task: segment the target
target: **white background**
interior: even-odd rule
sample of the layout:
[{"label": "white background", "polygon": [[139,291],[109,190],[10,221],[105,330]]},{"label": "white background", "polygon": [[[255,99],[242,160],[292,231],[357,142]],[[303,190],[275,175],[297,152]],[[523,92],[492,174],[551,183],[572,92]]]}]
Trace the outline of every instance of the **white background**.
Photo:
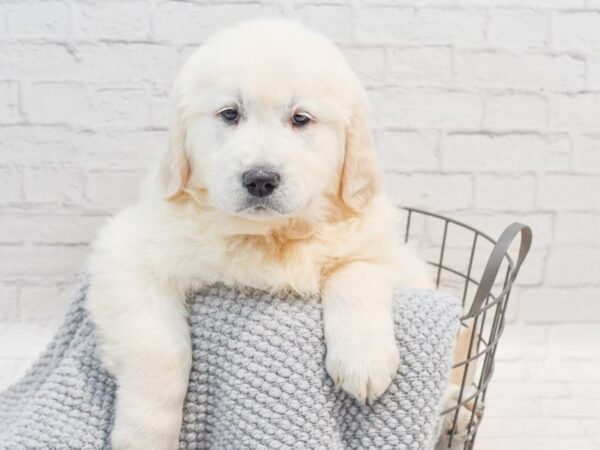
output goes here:
[{"label": "white background", "polygon": [[135,199],[141,175],[166,145],[169,87],[183,58],[213,30],[245,18],[274,13],[297,18],[332,37],[342,48],[370,91],[377,140],[392,196],[400,203],[424,207],[467,221],[494,235],[515,219],[532,225],[536,241],[512,300],[507,328],[478,448],[600,448],[600,133],[600,0],[415,0],[270,2],[266,1],[44,1],[0,0],[0,387],[16,379],[44,345],[64,311],[76,273],[83,270],[89,243],[106,217]]}]

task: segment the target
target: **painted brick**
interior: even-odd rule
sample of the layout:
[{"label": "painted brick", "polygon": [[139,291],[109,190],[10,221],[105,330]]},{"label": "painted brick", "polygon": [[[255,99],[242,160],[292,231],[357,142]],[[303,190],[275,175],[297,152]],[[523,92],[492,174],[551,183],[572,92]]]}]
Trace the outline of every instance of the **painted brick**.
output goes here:
[{"label": "painted brick", "polygon": [[483,114],[483,101],[481,97],[470,93],[421,90],[413,89],[407,91],[391,89],[385,90],[371,91],[371,100],[373,104],[374,125],[382,127],[417,128],[476,128],[480,126]]},{"label": "painted brick", "polygon": [[8,165],[45,166],[61,167],[74,165],[85,168],[85,170],[101,168],[126,169],[143,169],[152,167],[166,148],[168,140],[168,130],[144,129],[81,130],[63,126],[24,126],[20,125],[3,127],[2,132],[3,139],[0,140],[0,152],[3,158],[3,163]]},{"label": "painted brick", "polygon": [[0,167],[0,178],[2,181],[2,189],[0,189],[0,204],[7,203],[16,203],[23,200],[22,191],[22,182],[23,176],[21,172],[15,168],[5,167]]},{"label": "painted brick", "polygon": [[600,213],[574,213],[570,212],[565,214],[558,214],[554,238],[554,242],[558,245],[586,245],[600,247],[600,236],[598,232],[600,229]]},{"label": "painted brick", "polygon": [[600,362],[591,359],[581,360],[574,360],[566,359],[561,361],[551,360],[540,362],[532,362],[527,364],[528,368],[528,372],[532,380],[537,381],[549,381],[572,382],[580,383],[581,382],[597,382],[600,376]]},{"label": "painted brick", "polygon": [[418,47],[416,48],[409,48],[391,49],[388,54],[387,75],[387,82],[392,85],[405,85],[409,84],[430,85],[444,85],[449,83],[452,79],[452,50],[449,48],[425,47],[427,48]]},{"label": "painted brick", "polygon": [[[0,358],[0,390],[7,388],[21,377],[31,365],[31,358]],[[33,333],[38,337],[40,333],[35,332],[38,330],[30,329],[29,331]]]},{"label": "painted brick", "polygon": [[600,400],[596,399],[582,398],[571,398],[567,399],[541,400],[542,413],[546,416],[569,418],[600,418]]},{"label": "painted brick", "polygon": [[50,78],[59,79],[68,78],[72,73],[77,64],[77,59],[74,53],[70,50],[66,44],[58,43],[41,43],[26,41],[22,42],[0,42],[0,72],[3,78],[8,77],[16,79],[28,77],[36,77],[45,79]]},{"label": "painted brick", "polygon": [[485,31],[486,19],[485,12],[478,10],[469,10],[425,8],[421,9],[392,7],[365,6],[358,10],[356,18],[356,26],[357,40],[362,43],[388,43],[405,45],[420,44],[446,45],[454,43],[476,42],[483,39]]},{"label": "painted brick", "polygon": [[573,383],[570,387],[573,397],[587,397],[596,399],[600,399],[600,383]]},{"label": "painted brick", "polygon": [[585,131],[597,132],[598,126],[596,119],[600,113],[600,93],[579,93],[575,95],[557,95],[551,99],[550,122],[550,127],[558,129],[568,129],[574,131],[582,130]]},{"label": "painted brick", "polygon": [[[144,81],[172,83],[179,67],[179,57],[177,49],[166,45],[151,43],[140,43],[136,42],[130,43],[117,42],[103,43],[91,42],[77,46],[77,63],[67,78],[86,81],[128,82]],[[120,70],[115,70],[116,66]]]},{"label": "painted brick", "polygon": [[493,387],[490,391],[493,398],[525,398],[529,396],[533,398],[553,398],[570,397],[572,394],[572,388],[568,383],[560,382],[545,382],[526,380],[518,381],[495,381]]},{"label": "painted brick", "polygon": [[[0,328],[0,352],[6,359],[31,359],[37,357],[44,349],[52,336],[57,324],[38,325],[30,324],[19,324],[15,323]],[[14,344],[18,341],[18,345]]]},{"label": "painted brick", "polygon": [[512,93],[496,95],[486,98],[486,107],[484,125],[487,128],[494,130],[537,130],[543,128],[546,124],[548,120],[549,110],[548,102],[545,98],[536,95]]},{"label": "painted brick", "polygon": [[26,286],[21,288],[19,296],[20,304],[20,312],[21,318],[24,322],[55,321],[57,317],[65,314],[68,308],[70,299],[74,296],[72,287],[56,286]]},{"label": "painted brick", "polygon": [[600,47],[600,34],[597,32],[600,27],[600,12],[596,11],[587,11],[569,12],[571,11],[557,14],[554,27],[554,38],[557,45],[564,47],[581,49],[584,48],[591,48],[597,51]]},{"label": "painted brick", "polygon": [[600,289],[595,289],[575,288],[570,287],[568,288],[556,288],[532,289],[527,291],[527,294],[522,296],[519,313],[522,320],[529,322],[542,323],[587,322],[600,322]]},{"label": "painted brick", "polygon": [[65,2],[41,1],[37,1],[33,3],[25,2],[12,3],[6,7],[5,18],[9,34],[14,37],[37,38],[64,38],[68,35],[69,25],[69,14],[68,7]]},{"label": "painted brick", "polygon": [[32,281],[40,278],[47,280],[58,279],[62,280],[84,271],[84,265],[88,252],[87,248],[80,246],[0,246],[0,272],[3,276],[11,279]]},{"label": "painted brick", "polygon": [[12,214],[4,216],[0,215],[0,244],[20,244],[24,243],[65,245],[82,244],[89,244],[96,235],[99,229],[106,222],[106,216],[75,216],[71,214],[64,215],[48,214]]},{"label": "painted brick", "polygon": [[80,138],[80,132],[61,126],[52,127],[42,126],[33,126],[29,124],[2,127],[2,139],[0,139],[0,150],[4,164],[29,166],[34,165],[70,163],[77,159],[80,152],[78,142]]},{"label": "painted brick", "polygon": [[221,28],[245,20],[272,13],[279,9],[267,5],[263,7],[258,3],[233,5],[227,4],[204,5],[187,2],[168,1],[157,5],[154,14],[154,23],[155,37],[158,41],[182,43],[201,43],[207,36]]},{"label": "painted brick", "polygon": [[3,322],[15,320],[19,314],[19,307],[17,295],[17,291],[16,287],[0,284],[0,327]]},{"label": "painted brick", "polygon": [[521,222],[529,225],[534,231],[533,248],[542,249],[550,248],[553,244],[553,236],[554,218],[552,214],[546,213],[512,212],[508,213],[498,212],[489,212],[485,213],[477,212],[464,212],[459,219],[485,232],[493,238],[498,238],[504,229],[512,222]]},{"label": "painted brick", "polygon": [[149,115],[146,108],[147,96],[144,89],[137,87],[122,87],[103,85],[88,86],[78,83],[41,82],[32,85],[28,111],[28,115],[35,123],[55,123],[62,122],[78,126],[123,128],[136,126],[141,127],[147,125],[149,121]]},{"label": "painted brick", "polygon": [[382,164],[386,168],[404,171],[408,169],[436,169],[438,159],[437,150],[439,139],[439,133],[432,131],[409,131],[383,130],[378,137],[378,148]]},{"label": "painted brick", "polygon": [[597,248],[584,247],[578,246],[554,246],[547,264],[547,274],[546,281],[548,286],[567,286],[580,287],[584,285],[600,286],[600,253]]},{"label": "painted brick", "polygon": [[573,167],[579,172],[587,172],[600,173],[600,136],[595,135],[593,136],[581,136],[575,139],[574,144]]},{"label": "painted brick", "polygon": [[[85,189],[85,193],[87,200],[89,209],[94,212],[107,213],[113,214],[124,207],[134,203],[139,194],[143,173],[135,172],[95,171],[89,173]],[[109,185],[113,187],[109,190],[105,189]]]},{"label": "painted brick", "polygon": [[386,185],[388,192],[393,193],[392,198],[399,204],[428,208],[440,211],[461,209],[470,206],[472,201],[473,180],[470,175],[455,175],[440,178],[438,174],[405,174],[387,173],[386,178]]},{"label": "painted brick", "polygon": [[513,175],[481,175],[476,177],[475,182],[475,207],[482,210],[503,211],[530,211],[535,209],[536,189],[536,184],[535,177],[530,175],[515,176]]},{"label": "painted brick", "polygon": [[498,88],[547,89],[561,91],[575,91],[584,88],[585,62],[580,59],[565,55],[550,55],[542,53],[514,54],[490,51],[476,51],[472,52],[460,52],[456,59],[456,73],[460,85],[490,88]]},{"label": "painted brick", "polygon": [[550,16],[548,12],[530,9],[493,9],[490,14],[491,20],[488,33],[490,43],[495,46],[510,47],[518,47],[537,48],[544,47],[549,43],[550,31]]},{"label": "painted brick", "polygon": [[575,448],[583,450],[596,450],[597,446],[591,438],[587,437],[573,437],[571,436],[559,438],[555,437],[524,437],[505,437],[496,439],[492,437],[485,440],[477,440],[480,442],[484,442],[486,450],[498,450],[513,449],[526,450],[533,449],[556,450],[563,450],[566,448]]},{"label": "painted brick", "polygon": [[[420,2],[423,7],[437,6],[442,7],[454,7],[459,6],[460,8],[467,9],[479,7],[488,7],[492,6],[497,7],[508,8],[507,7],[524,10],[527,8],[538,10],[559,10],[571,10],[575,8],[581,8],[587,5],[592,5],[599,0],[568,0],[544,0],[544,2],[539,2],[539,0],[493,0],[493,3],[488,0],[461,0],[457,2],[456,0],[428,0]],[[370,3],[378,5],[387,6],[398,5],[398,0],[372,0]],[[402,2],[409,5],[409,2]]]},{"label": "painted brick", "polygon": [[542,284],[544,281],[544,276],[546,269],[548,257],[550,251],[548,249],[540,248],[534,248],[529,252],[527,259],[527,263],[521,268],[516,286],[533,286]]},{"label": "painted brick", "polygon": [[555,135],[519,134],[478,134],[472,133],[466,134],[459,133],[448,135],[443,142],[442,151],[442,165],[446,170],[493,171],[503,171],[520,172],[535,171],[543,168],[547,170],[558,169],[569,169],[570,143],[569,137],[561,134]]},{"label": "painted brick", "polygon": [[596,90],[600,89],[600,55],[590,55],[587,57],[588,63],[588,79],[589,87]]},{"label": "painted brick", "polygon": [[83,201],[82,188],[85,178],[84,174],[78,169],[53,167],[46,167],[42,168],[30,168],[25,172],[24,183],[24,189],[26,201],[36,203],[81,204]]},{"label": "painted brick", "polygon": [[150,17],[148,3],[141,1],[116,1],[112,2],[81,3],[75,6],[75,37],[82,39],[132,40],[148,40],[150,33]]},{"label": "painted brick", "polygon": [[491,419],[493,422],[490,428],[494,429],[494,433],[488,433],[488,436],[494,436],[499,437],[510,436],[517,438],[525,436],[545,438],[554,437],[580,437],[584,431],[583,425],[578,420],[572,419],[563,420],[555,418],[551,419],[542,417],[538,418],[530,418],[517,420],[505,419]]},{"label": "painted brick", "polygon": [[385,65],[385,50],[382,48],[371,48],[350,47],[342,49],[351,67],[355,70],[363,84],[367,87],[382,86],[385,81],[384,77]]},{"label": "painted brick", "polygon": [[[588,435],[597,437],[600,436],[600,419],[587,419],[582,421],[585,430]],[[596,438],[596,443],[597,445],[598,441]]]},{"label": "painted brick", "polygon": [[[558,10],[558,11],[566,9],[580,8],[586,5],[586,0],[544,0],[544,2],[540,2],[537,0],[494,0],[493,4],[496,6],[521,8],[528,7],[538,10]],[[465,0],[464,4],[467,6],[489,6],[489,0]],[[598,0],[590,0],[594,2]]]},{"label": "painted brick", "polygon": [[[8,33],[8,23],[7,25],[5,18],[4,20],[5,12],[6,14],[7,5],[0,5],[0,17],[4,18],[2,19],[0,22],[0,35],[1,37],[5,37]],[[1,378],[1,373],[0,376]]]},{"label": "painted brick", "polygon": [[171,99],[171,85],[166,83],[154,84],[151,89],[149,94],[150,112],[150,117],[149,121],[152,128],[168,129],[168,127],[172,120],[173,111]]},{"label": "painted brick", "polygon": [[581,209],[590,210],[600,210],[600,196],[589,194],[600,192],[600,179],[595,176],[584,176],[553,174],[542,178],[541,185],[539,191],[539,201],[541,206],[561,210]]},{"label": "painted brick", "polygon": [[[494,377],[495,381],[512,381],[514,382],[521,381],[528,378],[528,364],[523,361],[508,361],[499,361],[497,365]],[[490,389],[490,394],[492,394],[494,390]]]},{"label": "painted brick", "polygon": [[85,85],[65,82],[41,82],[32,84],[27,105],[27,115],[32,121],[40,123],[56,123],[79,120],[91,108],[87,91]]},{"label": "painted brick", "polygon": [[[539,405],[537,403],[525,398],[522,399],[518,398],[503,399],[493,398],[491,393],[487,402],[490,412],[493,407],[494,417],[503,418],[510,418],[513,420],[517,420],[524,419],[528,417],[535,417],[541,414]],[[494,392],[491,389],[490,392]]]},{"label": "painted brick", "polygon": [[539,360],[543,360],[547,357],[548,349],[547,328],[542,326],[525,326],[518,324],[511,327],[510,331],[504,337],[503,345],[499,346],[495,357],[499,360],[527,360],[532,361]]},{"label": "painted brick", "polygon": [[125,87],[99,86],[90,95],[91,108],[90,113],[90,124],[95,124],[99,123],[106,126],[118,128],[133,127],[142,127],[147,125],[149,121],[149,115],[140,111],[140,105],[144,106],[147,102],[147,95],[145,90],[137,87]]},{"label": "painted brick", "polygon": [[18,92],[19,84],[15,81],[0,81],[0,122],[7,123],[16,122],[19,117],[19,96]]},{"label": "painted brick", "polygon": [[294,17],[313,29],[324,34],[337,43],[350,43],[354,42],[354,34],[352,25],[353,21],[353,9],[347,5],[324,5],[309,4],[297,6],[293,11]]},{"label": "painted brick", "polygon": [[97,169],[150,170],[157,162],[162,154],[166,152],[168,141],[168,131],[151,129],[139,130],[117,129],[113,130],[104,130],[97,132],[81,133],[76,141],[78,146],[77,163],[88,170]]}]

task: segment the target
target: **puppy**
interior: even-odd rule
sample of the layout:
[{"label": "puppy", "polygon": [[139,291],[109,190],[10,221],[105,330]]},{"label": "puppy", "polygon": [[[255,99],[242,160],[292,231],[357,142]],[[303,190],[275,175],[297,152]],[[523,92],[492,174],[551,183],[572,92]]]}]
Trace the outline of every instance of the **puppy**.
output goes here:
[{"label": "puppy", "polygon": [[305,294],[319,293],[322,299],[327,371],[339,386],[362,402],[375,399],[387,389],[399,366],[391,307],[392,291],[396,286],[431,287],[426,265],[397,240],[396,209],[382,192],[380,171],[369,125],[365,91],[337,48],[325,38],[287,21],[271,19],[246,22],[215,34],[189,58],[177,78],[174,90],[174,118],[168,150],[157,171],[151,176],[138,203],[117,215],[101,233],[92,250],[88,310],[97,330],[101,360],[117,381],[115,421],[111,439],[114,449],[176,449],[191,362],[190,334],[186,320],[186,294],[214,282],[278,292],[290,290]]}]

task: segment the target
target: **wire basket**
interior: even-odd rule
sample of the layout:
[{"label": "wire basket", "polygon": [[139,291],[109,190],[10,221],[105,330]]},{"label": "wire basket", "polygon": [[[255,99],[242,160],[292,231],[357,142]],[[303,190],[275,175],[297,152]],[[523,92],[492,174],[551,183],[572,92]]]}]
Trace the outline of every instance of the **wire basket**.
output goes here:
[{"label": "wire basket", "polygon": [[[532,232],[528,226],[518,223],[510,224],[497,240],[468,225],[440,215],[413,208],[404,208],[406,219],[403,232],[405,242],[415,242],[419,252],[425,256],[433,271],[436,287],[453,294],[462,300],[463,311],[450,382],[443,405],[440,437],[437,448],[457,448],[472,449],[485,411],[486,392],[494,372],[494,360],[499,340],[504,328],[507,305],[512,287],[521,266],[531,246]],[[508,253],[517,234],[522,235],[516,260]]]}]

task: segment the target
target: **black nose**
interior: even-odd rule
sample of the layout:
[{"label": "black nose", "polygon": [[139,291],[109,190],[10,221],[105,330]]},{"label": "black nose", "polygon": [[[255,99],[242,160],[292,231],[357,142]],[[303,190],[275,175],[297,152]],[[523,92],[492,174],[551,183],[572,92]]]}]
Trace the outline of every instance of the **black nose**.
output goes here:
[{"label": "black nose", "polygon": [[251,195],[258,197],[264,197],[269,195],[276,189],[280,182],[280,176],[278,173],[261,169],[252,169],[242,174],[242,183],[243,185]]}]

